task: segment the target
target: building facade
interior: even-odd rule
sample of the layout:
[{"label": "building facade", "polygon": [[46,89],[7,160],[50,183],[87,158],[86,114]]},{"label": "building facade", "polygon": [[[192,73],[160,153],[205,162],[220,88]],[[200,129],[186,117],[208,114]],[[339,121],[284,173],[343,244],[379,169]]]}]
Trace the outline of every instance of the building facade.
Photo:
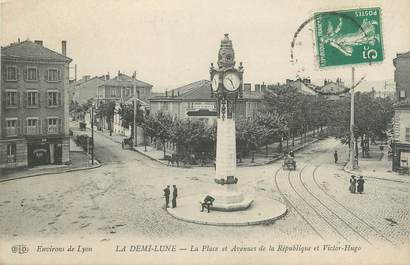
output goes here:
[{"label": "building facade", "polygon": [[0,118],[0,168],[8,168],[32,166],[50,164],[60,164],[69,162],[69,97],[68,93],[69,77],[69,64],[72,60],[66,56],[66,41],[62,41],[62,52],[58,53],[44,47],[42,41],[25,41],[12,44],[1,48],[1,69]]},{"label": "building facade", "polygon": [[393,171],[409,170],[410,162],[410,52],[401,54],[397,54],[397,57],[393,61],[395,68],[395,72],[394,76],[396,85],[396,97],[397,101],[394,108],[393,134],[392,151],[393,155],[392,166]]},{"label": "building facade", "polygon": [[[119,71],[117,76],[111,79],[105,81],[97,87],[96,94],[97,109],[99,104],[109,101],[113,101],[116,103],[115,108],[118,110],[121,104],[127,104],[132,105],[135,101],[145,111],[149,108],[148,99],[151,95],[152,85],[143,81],[136,79],[136,73],[135,71],[131,77]],[[112,129],[114,133],[120,134],[126,136],[131,136],[131,128],[123,128],[120,116],[116,110],[112,123]],[[100,129],[109,129],[109,125],[105,119],[96,121],[98,122]],[[137,134],[142,134],[142,129],[137,128]]]},{"label": "building facade", "polygon": [[72,100],[81,104],[85,103],[89,100],[97,98],[97,95],[98,87],[104,84],[105,80],[109,80],[109,75],[96,76],[91,78],[91,76],[87,75],[83,76],[80,80],[76,81],[75,81],[71,84],[72,86],[73,95]]},{"label": "building facade", "polygon": [[[216,121],[216,100],[211,95],[211,82],[208,80],[201,80],[181,87],[166,91],[165,95],[155,96],[149,99],[150,109],[150,113],[154,114],[158,112],[165,112],[176,118],[183,119],[189,118],[201,120],[209,124],[211,124]],[[236,117],[252,117],[256,112],[260,106],[264,90],[261,85],[255,85],[255,89],[251,91],[251,84],[244,84],[243,94],[243,98],[237,100],[236,109],[235,113]]]}]

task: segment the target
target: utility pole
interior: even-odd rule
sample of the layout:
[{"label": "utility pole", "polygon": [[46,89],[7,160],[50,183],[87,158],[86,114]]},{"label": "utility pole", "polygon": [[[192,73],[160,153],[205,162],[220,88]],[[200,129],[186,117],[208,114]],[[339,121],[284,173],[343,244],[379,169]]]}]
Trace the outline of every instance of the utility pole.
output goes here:
[{"label": "utility pole", "polygon": [[355,88],[354,79],[354,75],[355,69],[356,68],[352,67],[352,83],[351,94],[350,119],[350,165],[351,169],[356,169],[357,167],[355,156],[355,150],[354,131],[354,86]]},{"label": "utility pole", "polygon": [[91,155],[92,165],[94,165],[94,104],[92,104],[91,109],[91,130],[92,146],[92,150]]},{"label": "utility pole", "polygon": [[134,110],[133,124],[134,130],[134,146],[137,146],[137,129],[136,122],[137,118],[136,120],[137,110],[137,104],[136,99],[133,100]]}]

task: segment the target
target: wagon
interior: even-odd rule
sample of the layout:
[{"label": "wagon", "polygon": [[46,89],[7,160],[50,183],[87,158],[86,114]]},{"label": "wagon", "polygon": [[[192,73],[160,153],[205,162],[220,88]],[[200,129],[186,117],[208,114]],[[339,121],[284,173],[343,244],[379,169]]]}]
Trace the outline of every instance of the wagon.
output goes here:
[{"label": "wagon", "polygon": [[284,159],[282,167],[284,169],[292,170],[296,170],[296,161],[292,158],[287,157],[287,158]]}]

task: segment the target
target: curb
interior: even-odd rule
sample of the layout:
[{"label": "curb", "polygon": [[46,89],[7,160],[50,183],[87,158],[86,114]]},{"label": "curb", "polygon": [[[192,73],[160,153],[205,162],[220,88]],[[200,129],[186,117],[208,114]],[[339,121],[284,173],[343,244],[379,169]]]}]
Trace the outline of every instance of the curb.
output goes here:
[{"label": "curb", "polygon": [[400,180],[389,179],[385,178],[376,177],[372,176],[364,175],[361,173],[351,170],[347,169],[347,168],[349,164],[347,162],[346,164],[343,168],[344,171],[351,174],[358,175],[362,175],[367,178],[379,179],[380,180],[396,182],[401,183],[408,183],[408,182]]},{"label": "curb", "polygon": [[[270,164],[282,159],[283,159],[283,155],[279,155],[279,156],[265,162],[242,165],[240,164],[238,165],[237,163],[237,167],[249,167],[262,166]],[[322,140],[322,139],[317,138],[313,140],[295,148],[295,149],[290,150],[294,152],[301,150],[307,146]],[[133,150],[139,153],[152,160],[160,163],[166,166],[168,166],[168,164],[162,160],[157,159],[152,157],[145,153],[134,148],[133,149]],[[198,167],[202,167],[200,166],[192,166],[189,168]],[[209,166],[207,167],[211,167],[213,166]],[[208,166],[203,166],[206,167]]]},{"label": "curb", "polygon": [[28,175],[15,177],[7,178],[9,179],[0,180],[0,183],[7,182],[9,181],[22,179],[34,177],[47,175],[56,174],[63,174],[63,173],[79,171],[85,170],[89,170],[101,167],[102,165],[102,164],[98,162],[98,164],[90,167],[84,167],[69,169],[61,171],[55,172],[46,172],[35,174]]}]

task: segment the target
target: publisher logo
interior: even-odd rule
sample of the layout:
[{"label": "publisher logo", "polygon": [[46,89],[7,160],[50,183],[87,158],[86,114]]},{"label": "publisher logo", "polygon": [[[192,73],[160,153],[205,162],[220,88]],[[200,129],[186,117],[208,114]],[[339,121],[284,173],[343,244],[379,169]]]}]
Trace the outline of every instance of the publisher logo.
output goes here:
[{"label": "publisher logo", "polygon": [[15,245],[11,247],[12,253],[23,254],[27,253],[29,250],[29,248],[25,245]]}]

